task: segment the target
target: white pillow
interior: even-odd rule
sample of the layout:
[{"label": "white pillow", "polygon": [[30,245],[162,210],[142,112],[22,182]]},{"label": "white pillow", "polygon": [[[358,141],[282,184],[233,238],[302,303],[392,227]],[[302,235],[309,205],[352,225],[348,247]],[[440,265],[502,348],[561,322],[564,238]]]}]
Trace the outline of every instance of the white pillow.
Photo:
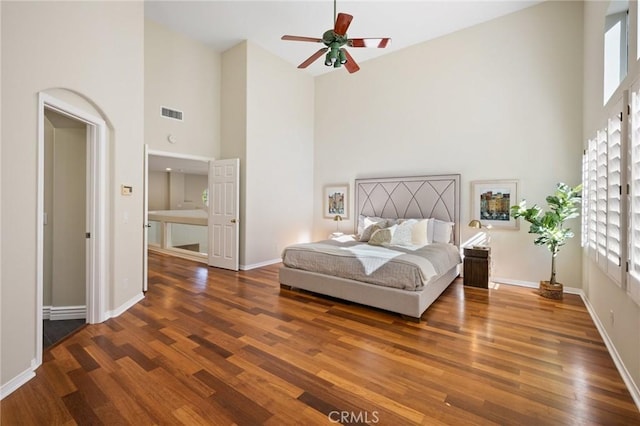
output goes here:
[{"label": "white pillow", "polygon": [[451,243],[453,240],[453,228],[455,224],[451,222],[442,221],[435,218],[434,223],[433,242],[438,243]]},{"label": "white pillow", "polygon": [[[398,224],[396,229],[392,237],[390,244],[395,245],[413,245],[413,230],[418,221],[415,219],[408,219]],[[425,233],[426,235],[426,228]]]},{"label": "white pillow", "polygon": [[365,220],[369,220],[369,225],[372,223],[380,222],[384,220],[384,218],[376,217],[368,217],[363,215],[359,215],[358,220],[357,234],[361,236],[363,232],[366,227],[365,222]]},{"label": "white pillow", "polygon": [[413,227],[412,232],[412,244],[418,246],[423,246],[428,244],[428,224],[431,219],[423,219],[418,221]]},{"label": "white pillow", "polygon": [[426,234],[427,238],[427,244],[429,244],[433,243],[434,227],[435,220],[434,218],[430,218],[428,219],[427,220],[427,230]]}]

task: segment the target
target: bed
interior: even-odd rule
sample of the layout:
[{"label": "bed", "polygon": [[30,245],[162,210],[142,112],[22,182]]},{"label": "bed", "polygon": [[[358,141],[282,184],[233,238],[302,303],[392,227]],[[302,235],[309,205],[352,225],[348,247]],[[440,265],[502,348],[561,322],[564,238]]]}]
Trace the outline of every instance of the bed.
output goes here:
[{"label": "bed", "polygon": [[[348,236],[313,243],[297,244],[287,247],[283,253],[283,266],[279,272],[280,287],[304,290],[390,311],[418,321],[424,312],[455,279],[459,275],[460,255],[460,174],[390,178],[356,179],[355,184],[355,214],[356,234],[364,232],[363,220],[373,218],[384,218],[387,222],[383,229],[396,226],[395,233],[409,219],[432,225],[437,222],[439,230],[446,229],[450,230],[446,243],[440,235],[438,241],[422,246],[373,245],[366,242],[357,241]],[[421,260],[428,251],[437,253],[428,261]],[[393,269],[392,263],[399,265],[399,269]],[[442,224],[447,224],[449,228],[442,228]],[[432,237],[435,231],[430,228]]]}]

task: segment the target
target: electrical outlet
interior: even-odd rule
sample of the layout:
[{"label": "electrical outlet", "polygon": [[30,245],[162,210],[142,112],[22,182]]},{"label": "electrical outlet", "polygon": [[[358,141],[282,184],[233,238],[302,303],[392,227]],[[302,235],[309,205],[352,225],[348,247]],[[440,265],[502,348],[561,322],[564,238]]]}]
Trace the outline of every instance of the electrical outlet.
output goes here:
[{"label": "electrical outlet", "polygon": [[609,313],[610,319],[611,324],[614,324],[615,317],[614,316],[614,311],[612,308]]}]

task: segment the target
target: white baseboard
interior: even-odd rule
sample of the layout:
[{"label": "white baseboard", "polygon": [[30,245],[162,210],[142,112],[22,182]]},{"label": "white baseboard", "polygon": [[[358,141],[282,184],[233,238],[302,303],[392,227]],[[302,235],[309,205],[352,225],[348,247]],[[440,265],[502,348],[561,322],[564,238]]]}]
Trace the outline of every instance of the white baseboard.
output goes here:
[{"label": "white baseboard", "polygon": [[[524,287],[531,288],[539,288],[539,282],[535,282],[516,280],[504,278],[494,277],[490,277],[490,281],[493,282]],[[564,286],[563,289],[565,293],[572,294],[579,294],[577,295],[583,294],[582,289],[578,288]]]},{"label": "white baseboard", "polygon": [[276,258],[278,259],[274,259],[258,263],[247,265],[240,265],[239,268],[241,270],[249,270],[258,268],[271,265],[282,262],[282,258]]},{"label": "white baseboard", "polygon": [[[640,411],[640,391],[626,367],[615,347],[608,335],[606,330],[586,296],[583,290],[579,288],[569,287],[564,286],[564,292],[570,294],[576,294],[580,296],[604,342],[613,361],[636,405]],[[526,287],[538,288],[539,284],[534,282],[520,281],[508,279],[504,279],[495,277],[491,281],[500,283]]]},{"label": "white baseboard", "polygon": [[30,367],[19,374],[12,379],[8,382],[0,387],[0,400],[4,398],[9,395],[34,377],[35,377],[35,360],[32,360]]},{"label": "white baseboard", "polygon": [[539,284],[534,282],[525,281],[496,277],[489,277],[489,281],[499,283],[518,286],[523,287],[534,288],[538,288]]},{"label": "white baseboard", "polygon": [[106,312],[106,319],[119,316],[134,305],[140,301],[144,299],[144,294],[141,292],[135,296],[121,305],[117,308],[113,310]]},{"label": "white baseboard", "polygon": [[53,306],[43,306],[43,319],[54,320],[82,319],[86,318],[86,306],[61,306],[57,307]]},{"label": "white baseboard", "polygon": [[637,385],[633,380],[631,375],[624,364],[615,347],[608,335],[605,328],[596,314],[592,306],[581,289],[579,295],[580,295],[585,305],[609,352],[614,362],[638,409],[640,410],[640,391]]}]

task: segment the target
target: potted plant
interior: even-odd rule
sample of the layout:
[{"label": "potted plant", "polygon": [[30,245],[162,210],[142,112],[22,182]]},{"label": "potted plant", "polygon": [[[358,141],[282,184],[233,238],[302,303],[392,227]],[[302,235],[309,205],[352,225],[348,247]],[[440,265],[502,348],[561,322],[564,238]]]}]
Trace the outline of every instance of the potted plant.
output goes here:
[{"label": "potted plant", "polygon": [[525,200],[511,207],[511,213],[514,218],[522,217],[531,224],[529,233],[540,235],[534,241],[535,245],[546,246],[552,255],[551,270],[551,276],[549,281],[540,281],[539,291],[541,296],[553,299],[562,299],[563,291],[563,284],[556,282],[556,257],[561,247],[565,244],[567,239],[572,238],[574,234],[571,229],[563,227],[565,221],[579,216],[579,210],[578,205],[581,201],[581,194],[582,186],[571,187],[563,183],[558,183],[554,194],[545,198],[549,206],[549,211],[544,212],[536,204],[527,209]]}]

